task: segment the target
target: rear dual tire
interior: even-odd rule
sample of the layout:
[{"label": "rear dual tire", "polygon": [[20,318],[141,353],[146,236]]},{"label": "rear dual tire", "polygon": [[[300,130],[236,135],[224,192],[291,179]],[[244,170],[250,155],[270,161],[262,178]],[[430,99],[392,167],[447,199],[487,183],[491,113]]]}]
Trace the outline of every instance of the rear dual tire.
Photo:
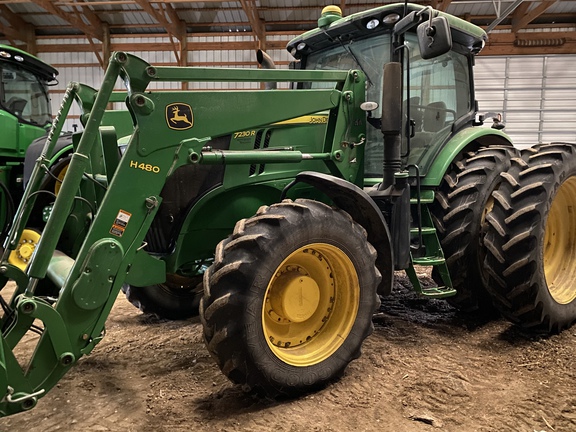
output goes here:
[{"label": "rear dual tire", "polygon": [[[449,303],[460,310],[488,316],[495,314],[494,307],[486,289],[487,277],[483,268],[485,255],[483,241],[486,229],[485,215],[491,209],[493,201],[491,194],[501,182],[500,173],[509,170],[511,158],[519,154],[513,147],[501,146],[491,146],[467,153],[460,159],[454,162],[444,177],[430,209],[452,280],[453,285],[457,292],[455,296],[446,299]],[[443,283],[439,274],[433,273],[433,278],[439,284]]]},{"label": "rear dual tire", "polygon": [[489,290],[497,307],[504,316],[518,325],[542,332],[556,333],[576,322],[576,196],[576,145],[557,143],[535,147],[523,153],[523,158],[515,160],[510,170],[502,175],[503,181],[499,189],[494,194],[494,207],[487,217],[488,229],[485,239],[487,254],[485,262],[490,278]]}]

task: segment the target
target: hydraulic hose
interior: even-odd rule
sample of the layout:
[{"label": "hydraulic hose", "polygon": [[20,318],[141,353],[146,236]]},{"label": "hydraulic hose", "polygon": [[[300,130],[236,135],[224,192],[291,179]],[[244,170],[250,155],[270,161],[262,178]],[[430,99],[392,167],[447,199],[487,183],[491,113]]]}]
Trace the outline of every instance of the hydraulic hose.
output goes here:
[{"label": "hydraulic hose", "polygon": [[0,234],[0,244],[3,244],[7,236],[10,229],[12,220],[13,220],[15,211],[14,208],[14,203],[13,198],[4,182],[0,181],[0,186],[6,198],[7,207],[5,215],[5,219],[4,226]]}]

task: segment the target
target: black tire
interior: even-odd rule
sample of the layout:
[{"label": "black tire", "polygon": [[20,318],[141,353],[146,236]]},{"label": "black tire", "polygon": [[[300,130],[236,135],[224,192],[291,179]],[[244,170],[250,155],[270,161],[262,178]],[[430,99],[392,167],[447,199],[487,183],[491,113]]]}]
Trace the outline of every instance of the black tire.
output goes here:
[{"label": "black tire", "polygon": [[185,278],[181,276],[168,274],[166,283],[142,287],[137,287],[125,284],[122,289],[128,300],[132,304],[144,313],[154,314],[161,318],[172,320],[182,320],[198,316],[199,306],[203,291],[202,284],[202,276],[198,276],[190,278]]},{"label": "black tire", "polygon": [[[450,170],[446,173],[435,197],[435,201],[431,208],[432,217],[441,243],[453,284],[458,294],[446,299],[450,304],[463,311],[470,312],[474,311],[481,315],[493,315],[495,311],[489,295],[486,290],[487,278],[483,269],[485,255],[483,241],[486,227],[485,216],[492,203],[491,195],[501,182],[500,173],[507,171],[510,166],[511,157],[518,156],[518,151],[511,147],[501,146],[491,146],[464,154],[462,158],[451,164]],[[441,285],[441,279],[437,272],[433,272],[433,279]]]},{"label": "black tire", "polygon": [[[367,242],[365,230],[344,211],[310,200],[287,201],[261,208],[255,216],[238,222],[232,235],[218,245],[214,263],[204,275],[205,293],[200,304],[200,315],[207,347],[223,372],[230,380],[244,388],[270,397],[298,395],[321,387],[342,374],[349,362],[360,356],[362,342],[373,331],[372,316],[381,303],[375,291],[382,277],[375,266],[376,250]],[[309,294],[303,297],[303,288]]]},{"label": "black tire", "polygon": [[541,332],[556,333],[569,326],[576,320],[576,221],[573,210],[576,206],[576,144],[553,143],[536,147],[523,153],[523,159],[516,160],[509,172],[502,175],[504,180],[494,195],[495,201],[492,211],[487,215],[488,229],[485,239],[487,251],[485,264],[490,277],[489,289],[495,304],[504,316],[518,325]]}]

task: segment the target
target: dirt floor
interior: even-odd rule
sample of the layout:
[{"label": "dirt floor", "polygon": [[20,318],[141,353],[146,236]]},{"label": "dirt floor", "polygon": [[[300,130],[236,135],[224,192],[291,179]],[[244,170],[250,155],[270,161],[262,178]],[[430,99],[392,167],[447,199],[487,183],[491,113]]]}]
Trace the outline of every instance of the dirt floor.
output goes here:
[{"label": "dirt floor", "polygon": [[537,337],[524,332],[501,320],[482,322],[458,315],[444,301],[419,299],[408,288],[406,278],[399,278],[392,297],[385,300],[379,313],[374,316],[375,332],[366,340],[362,357],[351,364],[342,379],[318,392],[296,400],[275,401],[259,399],[245,394],[222,375],[204,348],[199,321],[171,322],[143,315],[120,295],[108,321],[108,334],[91,355],[85,358],[31,411],[0,420],[0,431],[46,432],[51,431],[287,431],[291,432],[308,431],[519,431],[576,431],[576,327],[550,337]]}]

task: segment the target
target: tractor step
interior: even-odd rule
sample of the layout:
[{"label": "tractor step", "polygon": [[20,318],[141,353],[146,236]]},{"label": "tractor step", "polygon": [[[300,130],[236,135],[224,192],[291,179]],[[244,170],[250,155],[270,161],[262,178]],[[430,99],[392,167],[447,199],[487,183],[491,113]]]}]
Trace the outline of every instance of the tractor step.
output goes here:
[{"label": "tractor step", "polygon": [[450,297],[456,294],[458,292],[453,288],[443,286],[441,287],[430,287],[422,288],[420,295],[430,298],[443,298]]},{"label": "tractor step", "polygon": [[457,294],[457,292],[451,285],[451,280],[449,276],[445,262],[441,264],[436,264],[435,266],[445,286],[441,286],[423,287],[415,270],[414,265],[422,265],[416,263],[417,259],[413,259],[412,264],[405,270],[416,292],[421,295],[428,298],[444,298],[453,296]]},{"label": "tractor step", "polygon": [[[421,212],[420,227],[410,228],[410,234],[413,242],[417,241],[417,246],[414,246],[414,252],[417,256],[411,255],[411,261],[410,265],[406,270],[415,291],[421,295],[430,298],[443,298],[452,296],[457,293],[452,284],[448,268],[436,230],[429,210],[428,205],[422,205]],[[442,286],[434,287],[423,287],[414,268],[415,265],[429,267],[434,267],[436,274],[440,277]],[[434,195],[432,191],[424,191],[421,195],[421,204],[428,204],[433,201]]]},{"label": "tractor step", "polygon": [[444,257],[438,256],[427,256],[423,257],[413,258],[412,261],[414,265],[427,266],[436,266],[445,264],[446,261]]},{"label": "tractor step", "polygon": [[[423,236],[424,235],[427,235],[436,234],[436,229],[432,227],[423,227],[421,228]],[[417,228],[411,228],[410,231],[411,234],[415,235],[419,234],[419,229]]]},{"label": "tractor step", "polygon": [[[420,204],[430,204],[434,202],[435,194],[434,196],[434,191],[430,190],[422,190],[420,194]],[[410,204],[414,205],[418,204],[418,198],[413,195],[410,200]]]}]

